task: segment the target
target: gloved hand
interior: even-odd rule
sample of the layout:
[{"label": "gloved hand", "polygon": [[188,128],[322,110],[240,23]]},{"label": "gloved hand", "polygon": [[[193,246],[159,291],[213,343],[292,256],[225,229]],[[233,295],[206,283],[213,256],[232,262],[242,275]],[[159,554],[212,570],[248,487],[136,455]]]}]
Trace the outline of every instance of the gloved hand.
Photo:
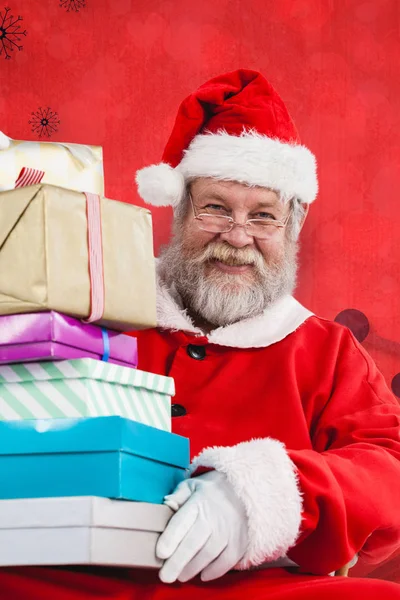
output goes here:
[{"label": "gloved hand", "polygon": [[248,523],[244,505],[223,473],[216,471],[212,471],[199,476],[183,481],[177,487],[173,494],[165,497],[165,503],[176,511],[158,541],[156,551],[158,558],[166,560],[158,575],[162,582],[171,583],[177,580],[184,582],[201,573],[201,580],[207,581],[221,577],[236,565],[245,554],[248,544]]}]

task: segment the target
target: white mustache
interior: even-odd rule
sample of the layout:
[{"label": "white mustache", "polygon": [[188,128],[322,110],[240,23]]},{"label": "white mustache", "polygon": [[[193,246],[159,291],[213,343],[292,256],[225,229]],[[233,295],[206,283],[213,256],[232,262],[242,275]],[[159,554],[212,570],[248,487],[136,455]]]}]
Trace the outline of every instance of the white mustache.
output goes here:
[{"label": "white mustache", "polygon": [[262,269],[264,265],[264,259],[260,253],[251,248],[235,248],[226,243],[216,242],[207,245],[199,255],[192,259],[194,263],[201,263],[209,261],[219,261],[231,266],[253,265],[260,269]]}]

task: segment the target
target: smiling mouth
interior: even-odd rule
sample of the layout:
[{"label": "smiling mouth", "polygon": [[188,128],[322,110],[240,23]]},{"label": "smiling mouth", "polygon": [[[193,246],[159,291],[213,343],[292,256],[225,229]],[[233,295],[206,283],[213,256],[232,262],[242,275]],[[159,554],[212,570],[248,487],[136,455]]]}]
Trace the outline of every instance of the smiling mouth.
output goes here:
[{"label": "smiling mouth", "polygon": [[247,263],[243,264],[244,263],[237,264],[237,262],[225,262],[217,260],[214,260],[210,263],[223,272],[233,274],[239,274],[247,272],[251,270],[255,266],[251,263]]},{"label": "smiling mouth", "polygon": [[242,267],[240,266],[250,267],[254,266],[254,262],[246,262],[242,261],[239,259],[235,258],[229,259],[229,258],[222,260],[216,257],[212,257],[209,262],[213,264],[222,264],[226,266],[233,267]]}]

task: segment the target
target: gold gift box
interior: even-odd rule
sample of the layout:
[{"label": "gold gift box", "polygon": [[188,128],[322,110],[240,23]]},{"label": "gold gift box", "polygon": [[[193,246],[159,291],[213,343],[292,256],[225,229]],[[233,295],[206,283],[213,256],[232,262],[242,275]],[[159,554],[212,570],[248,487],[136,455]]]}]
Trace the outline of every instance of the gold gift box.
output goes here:
[{"label": "gold gift box", "polygon": [[104,183],[102,149],[100,146],[94,146],[64,143],[19,141],[8,138],[9,146],[0,150],[0,191],[14,189],[16,180],[24,166],[45,172],[42,182],[79,191],[84,191],[104,195]]},{"label": "gold gift box", "polygon": [[[85,194],[57,187],[42,184],[0,193],[0,315],[53,310],[80,318],[88,318],[90,311],[90,285],[86,199]],[[151,211],[139,207],[101,197],[101,210],[105,304],[103,318],[99,323],[112,329],[123,330],[148,328],[156,325],[155,266],[153,250]]]}]

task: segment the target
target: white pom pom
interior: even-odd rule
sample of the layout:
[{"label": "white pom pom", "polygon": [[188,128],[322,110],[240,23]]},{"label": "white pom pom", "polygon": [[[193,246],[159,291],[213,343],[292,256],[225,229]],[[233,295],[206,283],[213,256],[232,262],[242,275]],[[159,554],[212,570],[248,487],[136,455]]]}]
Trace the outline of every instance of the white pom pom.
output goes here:
[{"label": "white pom pom", "polygon": [[136,173],[136,180],[139,194],[146,203],[156,206],[177,206],[183,198],[185,183],[183,175],[178,171],[165,163],[162,163],[143,168]]},{"label": "white pom pom", "polygon": [[11,139],[2,132],[0,130],[0,150],[6,149],[10,146],[11,140]]}]

